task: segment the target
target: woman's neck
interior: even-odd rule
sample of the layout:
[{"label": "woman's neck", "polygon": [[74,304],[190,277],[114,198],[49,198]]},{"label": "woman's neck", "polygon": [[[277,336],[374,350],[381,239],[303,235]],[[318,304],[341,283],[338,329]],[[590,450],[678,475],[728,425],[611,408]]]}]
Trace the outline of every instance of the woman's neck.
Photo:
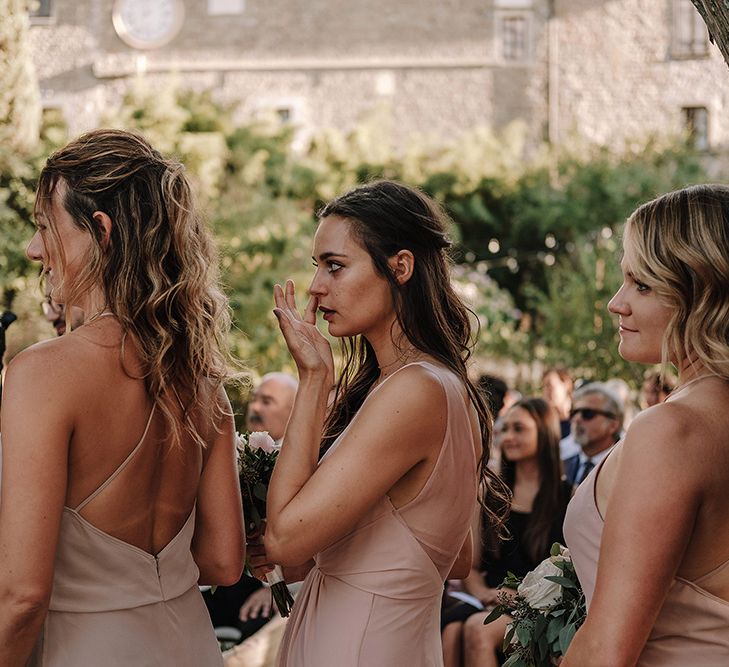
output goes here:
[{"label": "woman's neck", "polygon": [[679,386],[682,386],[694,380],[699,377],[710,374],[702,362],[694,359],[695,360],[685,360],[678,366],[679,380]]},{"label": "woman's neck", "polygon": [[538,463],[536,457],[516,462],[515,467],[515,484],[524,483],[526,484],[535,483],[539,486],[540,478],[540,473]]},{"label": "woman's neck", "polygon": [[421,351],[414,347],[404,335],[398,325],[388,326],[386,331],[378,335],[364,335],[373,349],[377,360],[377,364],[380,371],[378,381],[380,382],[406,364],[425,356]]}]

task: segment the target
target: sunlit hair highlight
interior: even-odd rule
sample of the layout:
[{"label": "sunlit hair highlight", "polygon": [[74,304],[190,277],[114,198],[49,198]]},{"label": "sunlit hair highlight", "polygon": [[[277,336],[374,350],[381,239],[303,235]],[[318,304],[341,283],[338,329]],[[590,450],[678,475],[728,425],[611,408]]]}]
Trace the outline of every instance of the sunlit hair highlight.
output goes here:
[{"label": "sunlit hair highlight", "polygon": [[[88,232],[93,240],[80,272],[71,284],[62,286],[67,313],[91,287],[101,286],[107,310],[116,315],[123,332],[123,346],[132,341],[141,362],[146,388],[166,423],[172,446],[179,445],[185,431],[197,442],[205,444],[192,417],[199,414],[216,422],[222,408],[214,398],[222,382],[239,374],[233,372],[226,344],[230,321],[227,299],[219,287],[218,258],[211,235],[197,211],[182,163],[164,158],[143,137],[125,131],[105,129],[86,133],[50,156],[40,176],[34,214],[50,228],[50,242],[62,252],[52,214],[52,197],[56,191],[76,226]],[[108,215],[112,222],[109,242],[104,246],[101,228],[92,217],[97,210]]]},{"label": "sunlit hair highlight", "polygon": [[[347,221],[354,236],[370,256],[376,272],[389,282],[398,324],[406,341],[394,340],[395,344],[405,348],[407,343],[438,360],[460,377],[479,416],[483,447],[483,453],[479,468],[481,501],[493,527],[501,529],[507,511],[509,491],[498,476],[488,468],[492,428],[492,417],[482,395],[468,376],[467,362],[471,354],[472,340],[470,312],[453,289],[450,279],[449,240],[447,235],[448,217],[436,203],[419,190],[392,181],[382,180],[360,186],[331,201],[318,214],[320,220],[330,216],[339,216]],[[325,451],[348,425],[379,376],[379,368],[373,348],[363,336],[343,340],[344,366],[337,385],[335,401],[326,423],[322,447]],[[415,261],[411,278],[401,286],[391,271],[387,260],[403,249],[412,252]]]},{"label": "sunlit hair highlight", "polygon": [[639,207],[627,220],[625,232],[625,246],[632,259],[631,269],[636,279],[648,285],[660,299],[674,309],[662,341],[662,362],[700,361],[710,373],[729,380],[729,300],[725,297],[729,280],[729,186],[711,184],[693,186],[666,194]]}]

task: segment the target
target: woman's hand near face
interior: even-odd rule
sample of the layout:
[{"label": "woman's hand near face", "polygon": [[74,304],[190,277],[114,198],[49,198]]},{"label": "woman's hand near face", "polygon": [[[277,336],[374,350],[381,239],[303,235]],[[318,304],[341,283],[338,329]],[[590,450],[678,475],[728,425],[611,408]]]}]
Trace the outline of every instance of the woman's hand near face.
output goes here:
[{"label": "woman's hand near face", "polygon": [[318,299],[311,296],[302,317],[299,313],[296,306],[294,285],[291,280],[287,280],[284,289],[279,285],[274,286],[274,298],[276,305],[274,311],[289,350],[296,364],[300,376],[323,374],[330,387],[334,382],[334,363],[330,344],[319,331],[316,326],[316,313],[318,306]]}]

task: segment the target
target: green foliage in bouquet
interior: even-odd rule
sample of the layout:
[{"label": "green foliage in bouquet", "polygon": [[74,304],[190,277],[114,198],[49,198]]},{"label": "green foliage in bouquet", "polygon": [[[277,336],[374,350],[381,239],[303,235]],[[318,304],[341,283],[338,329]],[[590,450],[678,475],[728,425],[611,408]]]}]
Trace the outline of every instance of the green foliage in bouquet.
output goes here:
[{"label": "green foliage in bouquet", "polygon": [[[262,536],[265,528],[267,491],[279,451],[268,432],[253,432],[237,436],[238,467],[246,529],[251,537]],[[275,566],[273,571],[265,575],[270,585],[272,596],[278,610],[282,617],[288,617],[294,601],[285,581],[281,567]],[[247,562],[247,568],[250,573],[250,568]]]},{"label": "green foliage in bouquet", "polygon": [[565,654],[577,630],[583,624],[586,614],[585,597],[567,549],[555,542],[551,549],[551,555],[521,580],[510,572],[501,586],[518,590],[513,598],[505,593],[499,595],[499,603],[483,622],[487,624],[507,613],[512,619],[504,639],[503,649],[508,657],[503,667],[548,667],[555,664],[557,659]]},{"label": "green foliage in bouquet", "polygon": [[266,516],[266,501],[268,485],[280,450],[274,448],[255,446],[255,441],[251,443],[251,434],[238,435],[238,466],[244,515],[246,520],[246,530],[248,534],[261,534]]}]

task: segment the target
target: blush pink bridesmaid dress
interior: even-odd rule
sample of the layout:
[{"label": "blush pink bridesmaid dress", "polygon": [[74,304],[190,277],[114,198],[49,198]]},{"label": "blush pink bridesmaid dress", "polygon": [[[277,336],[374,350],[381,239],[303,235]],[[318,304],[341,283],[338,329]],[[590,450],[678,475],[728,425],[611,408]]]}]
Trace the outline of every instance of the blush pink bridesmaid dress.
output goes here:
[{"label": "blush pink bridesmaid dress", "polygon": [[[307,576],[288,622],[277,663],[281,667],[435,667],[443,665],[440,635],[440,604],[444,582],[466,537],[477,502],[477,462],[466,391],[458,377],[444,367],[430,362],[417,362],[440,380],[447,405],[447,429],[437,462],[428,480],[415,499],[396,509],[387,497],[382,497],[348,534],[315,556],[316,565]],[[341,444],[340,435],[327,454]]]}]

